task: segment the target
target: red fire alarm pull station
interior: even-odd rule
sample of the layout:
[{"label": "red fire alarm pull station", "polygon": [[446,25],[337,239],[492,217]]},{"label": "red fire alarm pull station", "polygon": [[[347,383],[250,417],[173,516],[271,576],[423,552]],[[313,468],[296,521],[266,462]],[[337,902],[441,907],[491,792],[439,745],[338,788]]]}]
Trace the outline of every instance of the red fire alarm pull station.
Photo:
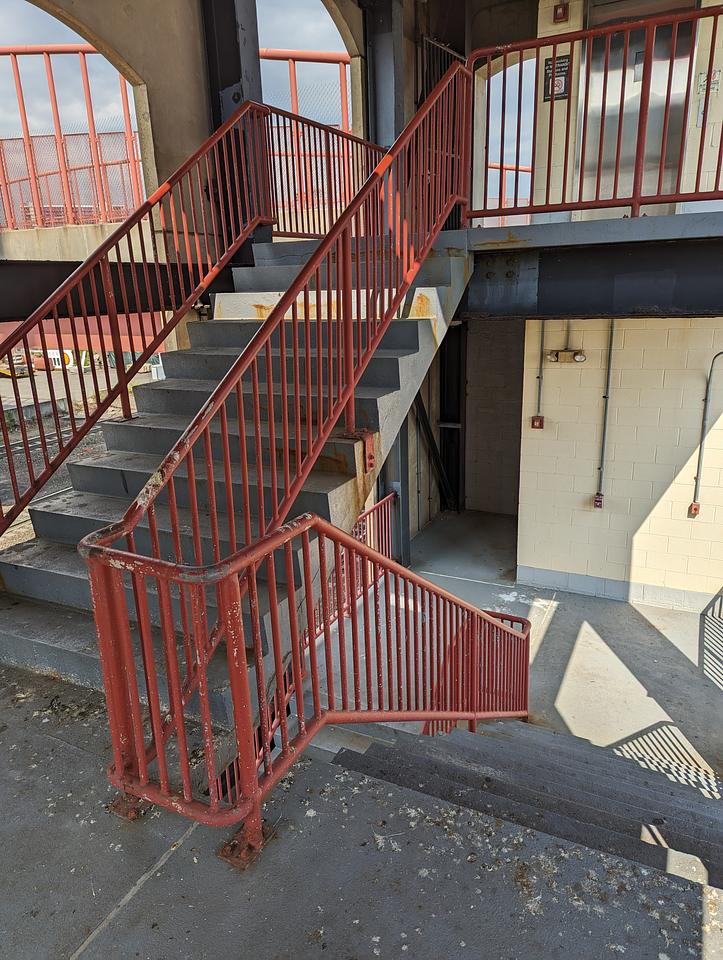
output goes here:
[{"label": "red fire alarm pull station", "polygon": [[544,429],[544,415],[533,415],[531,418],[531,429]]},{"label": "red fire alarm pull station", "polygon": [[689,518],[694,518],[700,515],[700,502],[693,501],[689,507],[688,514]]},{"label": "red fire alarm pull station", "polygon": [[569,21],[569,2],[560,2],[555,4],[553,11],[553,23],[564,23]]},{"label": "red fire alarm pull station", "polygon": [[593,501],[593,507],[596,509],[603,509],[604,501],[604,497],[601,492],[597,492],[594,496]]}]

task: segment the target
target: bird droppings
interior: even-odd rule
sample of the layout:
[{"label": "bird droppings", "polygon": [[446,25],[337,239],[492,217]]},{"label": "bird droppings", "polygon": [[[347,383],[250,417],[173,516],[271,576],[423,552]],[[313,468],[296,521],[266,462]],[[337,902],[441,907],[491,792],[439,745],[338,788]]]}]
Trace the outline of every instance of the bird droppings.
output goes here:
[{"label": "bird droppings", "polygon": [[[310,760],[294,766],[264,803],[264,817],[278,834],[246,874],[239,874],[214,859],[220,831],[199,826],[191,846],[177,841],[189,824],[156,807],[143,821],[132,825],[108,815],[102,807],[114,795],[105,782],[108,742],[86,719],[83,704],[98,710],[103,698],[76,689],[70,694],[55,681],[10,681],[0,691],[0,723],[6,723],[6,773],[0,791],[14,864],[0,908],[5,952],[19,960],[32,956],[70,956],[77,947],[77,929],[91,929],[147,875],[142,895],[128,900],[81,960],[115,956],[210,960],[219,954],[209,930],[261,960],[292,956],[305,960],[321,957],[433,960],[461,955],[499,960],[604,960],[605,956],[639,960],[713,959],[720,936],[720,891],[683,880],[370,777]],[[57,695],[62,705],[77,704],[78,712],[49,707]],[[157,856],[171,849],[172,857],[158,867]]]}]

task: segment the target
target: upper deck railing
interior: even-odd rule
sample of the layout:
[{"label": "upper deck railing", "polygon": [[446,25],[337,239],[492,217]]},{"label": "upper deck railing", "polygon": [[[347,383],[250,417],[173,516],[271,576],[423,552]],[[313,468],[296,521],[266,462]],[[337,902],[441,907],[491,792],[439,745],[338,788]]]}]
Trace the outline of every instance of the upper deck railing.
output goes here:
[{"label": "upper deck railing", "polygon": [[[720,21],[723,6],[657,17],[477,50],[466,61],[474,73],[472,192],[468,217],[480,226],[495,216],[522,214],[548,219],[608,210],[607,216],[687,211],[702,201],[717,201],[723,198],[723,103],[720,95],[723,43]],[[506,185],[501,186],[499,170],[507,168]]]},{"label": "upper deck railing", "polygon": [[[139,206],[145,197],[138,135],[126,79],[107,64],[118,83],[118,129],[104,129],[109,118],[98,113],[95,104],[99,98],[96,90],[98,61],[104,60],[91,44],[78,43],[0,46],[0,73],[12,87],[8,115],[17,133],[0,137],[0,229],[12,229],[122,222]],[[263,63],[283,62],[288,65],[288,83],[269,104],[282,108],[287,104],[294,115],[302,113],[314,120],[329,120],[343,132],[352,132],[348,76],[350,57],[345,53],[262,48],[259,53]],[[77,105],[70,91],[82,89],[84,120],[69,126],[67,118],[75,115]],[[277,166],[282,167],[293,146],[278,140]],[[305,75],[300,71],[311,64],[329,67],[328,75]],[[104,111],[108,111],[108,90],[103,91]],[[39,86],[38,67],[45,77]],[[55,80],[57,66],[62,78]]]}]

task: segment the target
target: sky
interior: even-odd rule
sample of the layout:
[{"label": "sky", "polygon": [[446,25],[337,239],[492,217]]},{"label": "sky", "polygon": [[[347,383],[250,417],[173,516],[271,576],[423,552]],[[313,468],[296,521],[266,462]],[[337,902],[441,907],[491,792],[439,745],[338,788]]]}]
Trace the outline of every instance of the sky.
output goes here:
[{"label": "sky", "polygon": [[[258,0],[260,46],[333,51],[344,49],[339,33],[320,0]],[[74,32],[54,18],[25,0],[0,0],[1,45],[82,42]],[[314,109],[318,119],[336,122],[340,111],[334,95],[338,85],[334,67],[310,65],[299,67],[300,111]],[[115,70],[101,56],[89,58],[89,71],[96,124],[99,130],[119,129],[122,122],[118,80]],[[63,129],[69,132],[86,129],[85,107],[76,57],[53,57],[53,66]],[[21,58],[21,77],[31,133],[52,132],[52,119],[48,103],[47,88],[42,58]],[[0,61],[0,137],[19,136],[20,128],[14,86],[8,58],[2,57]],[[288,70],[284,63],[266,63],[263,67],[264,96],[267,102],[288,108]]]}]

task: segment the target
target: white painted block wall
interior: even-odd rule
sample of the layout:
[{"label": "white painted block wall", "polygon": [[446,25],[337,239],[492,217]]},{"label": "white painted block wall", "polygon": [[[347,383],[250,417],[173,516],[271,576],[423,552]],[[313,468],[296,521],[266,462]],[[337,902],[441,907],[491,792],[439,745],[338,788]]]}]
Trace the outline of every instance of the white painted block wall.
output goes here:
[{"label": "white painted block wall", "polygon": [[[712,355],[723,348],[723,319],[632,319],[616,321],[604,509],[593,509],[602,421],[607,319],[573,322],[571,344],[584,350],[588,358],[584,364],[545,364],[543,396],[544,431],[530,429],[535,402],[540,320],[526,322],[518,548],[519,577],[523,582],[553,585],[583,592],[638,599],[694,609],[723,587],[723,375],[714,391],[702,484],[700,517],[689,519],[706,377]],[[547,348],[563,346],[564,323],[547,321]]]}]

